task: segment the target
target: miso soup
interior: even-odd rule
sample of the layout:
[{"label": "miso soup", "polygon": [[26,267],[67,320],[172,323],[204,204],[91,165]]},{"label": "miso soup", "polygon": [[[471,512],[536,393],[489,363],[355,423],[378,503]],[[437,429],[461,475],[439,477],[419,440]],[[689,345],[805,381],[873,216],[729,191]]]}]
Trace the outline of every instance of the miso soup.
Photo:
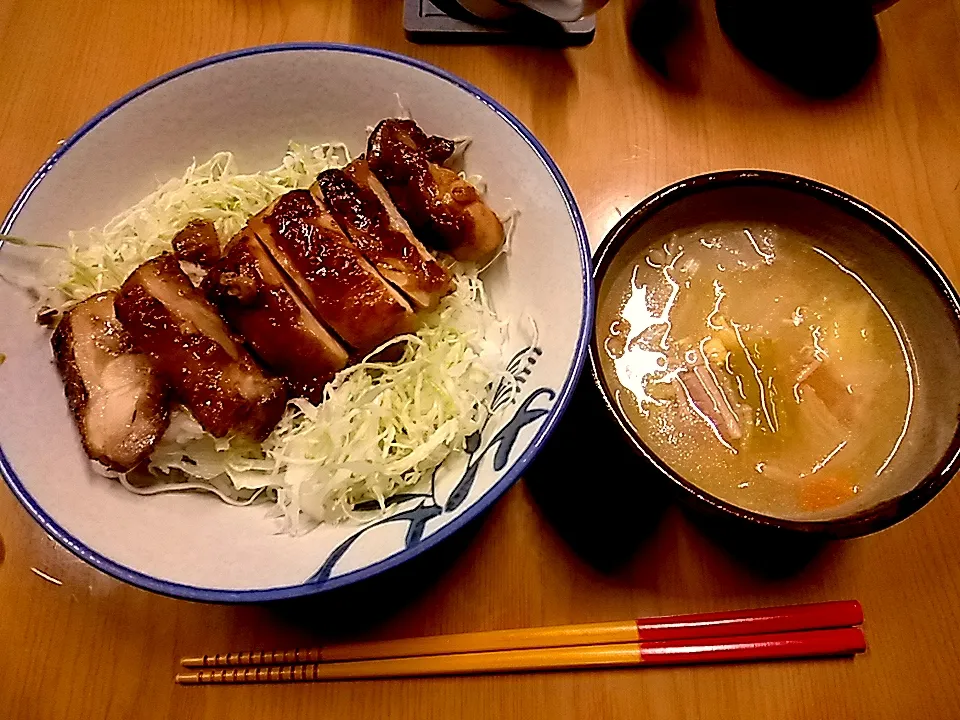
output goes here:
[{"label": "miso soup", "polygon": [[813,241],[774,227],[729,224],[708,227],[667,238],[605,278],[596,322],[601,369],[615,401],[646,445],[679,474],[705,490],[742,508],[782,517],[798,517],[825,511],[851,500],[879,481],[905,437],[913,406],[914,374],[906,339],[868,283]]}]

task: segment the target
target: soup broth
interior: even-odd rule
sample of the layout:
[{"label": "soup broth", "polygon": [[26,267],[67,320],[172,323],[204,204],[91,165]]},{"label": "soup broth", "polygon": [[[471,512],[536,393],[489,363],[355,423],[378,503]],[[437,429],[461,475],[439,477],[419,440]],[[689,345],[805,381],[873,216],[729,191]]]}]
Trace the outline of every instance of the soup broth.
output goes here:
[{"label": "soup broth", "polygon": [[873,291],[857,274],[808,239],[774,227],[731,225],[714,225],[674,236],[607,276],[601,294],[597,326],[601,370],[614,399],[646,445],[680,475],[709,492],[740,507],[785,518],[824,513],[856,498],[880,480],[904,438],[913,404],[913,372],[905,338]]}]

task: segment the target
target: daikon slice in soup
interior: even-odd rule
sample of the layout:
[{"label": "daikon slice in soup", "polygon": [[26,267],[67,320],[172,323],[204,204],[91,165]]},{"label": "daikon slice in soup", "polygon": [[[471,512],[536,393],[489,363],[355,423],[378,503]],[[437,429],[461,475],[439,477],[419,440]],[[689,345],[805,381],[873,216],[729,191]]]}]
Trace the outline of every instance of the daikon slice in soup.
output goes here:
[{"label": "daikon slice in soup", "polygon": [[913,372],[905,338],[877,296],[860,277],[811,240],[774,226],[713,225],[667,238],[606,279],[597,318],[600,365],[614,399],[646,445],[678,474],[721,499],[763,514],[792,518],[824,511],[851,500],[881,478],[906,434],[913,403]]}]

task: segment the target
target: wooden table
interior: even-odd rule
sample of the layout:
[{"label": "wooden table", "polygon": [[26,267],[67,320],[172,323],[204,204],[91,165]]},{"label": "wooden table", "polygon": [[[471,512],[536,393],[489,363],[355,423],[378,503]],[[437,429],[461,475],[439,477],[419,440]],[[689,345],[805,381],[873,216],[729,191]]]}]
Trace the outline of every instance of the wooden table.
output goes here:
[{"label": "wooden table", "polygon": [[[432,561],[362,591],[278,606],[229,607],[195,604],[161,597],[122,584],[88,567],[45,535],[5,489],[0,490],[0,716],[23,718],[273,718],[280,717],[501,718],[960,717],[960,484],[954,483],[914,519],[870,538],[801,549],[733,540],[694,521],[672,505],[648,512],[628,494],[604,502],[611,469],[541,464],[538,480],[518,483],[480,525],[456,538]],[[627,38],[629,7],[617,0],[599,16],[596,40],[588,47],[567,50],[502,47],[417,46],[404,40],[399,0],[181,1],[3,0],[0,7],[0,204],[6,207],[57,143],[108,102],[160,73],[216,52],[276,41],[338,40],[391,48],[434,63],[472,81],[504,103],[542,140],[570,180],[595,244],[622,211],[670,181],[711,169],[760,166],[798,173],[841,187],[900,221],[960,282],[960,10],[951,0],[908,0],[881,14],[882,49],[876,67],[863,85],[837,101],[807,101],[745,62],[720,33],[710,2],[694,8],[691,28],[669,61],[673,81],[667,81],[636,55]],[[870,651],[853,661],[267,687],[183,688],[171,684],[176,658],[189,653],[314,642],[333,635],[385,637],[588,621],[853,597],[865,605]],[[552,486],[586,488],[598,515],[579,523],[551,493]],[[55,585],[33,572],[34,568],[60,580]],[[567,428],[587,422],[571,413]]]}]

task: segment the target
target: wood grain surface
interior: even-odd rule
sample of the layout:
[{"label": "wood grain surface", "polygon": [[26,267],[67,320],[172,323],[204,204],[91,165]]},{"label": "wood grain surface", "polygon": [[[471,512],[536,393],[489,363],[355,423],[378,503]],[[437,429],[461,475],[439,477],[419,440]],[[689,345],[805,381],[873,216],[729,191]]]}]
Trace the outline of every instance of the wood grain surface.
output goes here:
[{"label": "wood grain surface", "polygon": [[[960,484],[954,483],[916,517],[874,537],[814,546],[748,536],[710,525],[681,511],[635,463],[615,455],[600,463],[585,455],[584,438],[604,435],[586,396],[569,412],[558,440],[485,519],[413,566],[359,589],[305,601],[249,607],[202,605],[170,599],[129,587],[90,568],[44,534],[3,486],[0,498],[0,716],[8,718],[547,718],[960,718]],[[403,38],[400,0],[113,0],[1,0],[0,5],[0,205],[6,208],[56,144],[107,103],[162,72],[224,50],[280,41],[347,41],[398,50],[455,72],[492,94],[527,124],[553,154],[577,195],[595,245],[623,211],[657,188],[685,176],[719,168],[764,167],[808,175],[860,196],[901,223],[960,282],[960,11],[955,0],[904,0],[879,16],[881,47],[878,62],[862,85],[835,101],[807,100],[746,62],[718,29],[712,2],[688,5],[687,27],[666,56],[667,80],[631,44],[628,29],[636,4],[615,0],[599,16],[596,40],[585,48],[416,46]],[[363,639],[581,622],[840,598],[858,598],[864,605],[869,652],[851,661],[345,683],[274,687],[175,687],[171,680],[179,656],[257,647],[279,648],[337,638]],[[657,38],[658,28],[648,25],[640,35]]]}]

